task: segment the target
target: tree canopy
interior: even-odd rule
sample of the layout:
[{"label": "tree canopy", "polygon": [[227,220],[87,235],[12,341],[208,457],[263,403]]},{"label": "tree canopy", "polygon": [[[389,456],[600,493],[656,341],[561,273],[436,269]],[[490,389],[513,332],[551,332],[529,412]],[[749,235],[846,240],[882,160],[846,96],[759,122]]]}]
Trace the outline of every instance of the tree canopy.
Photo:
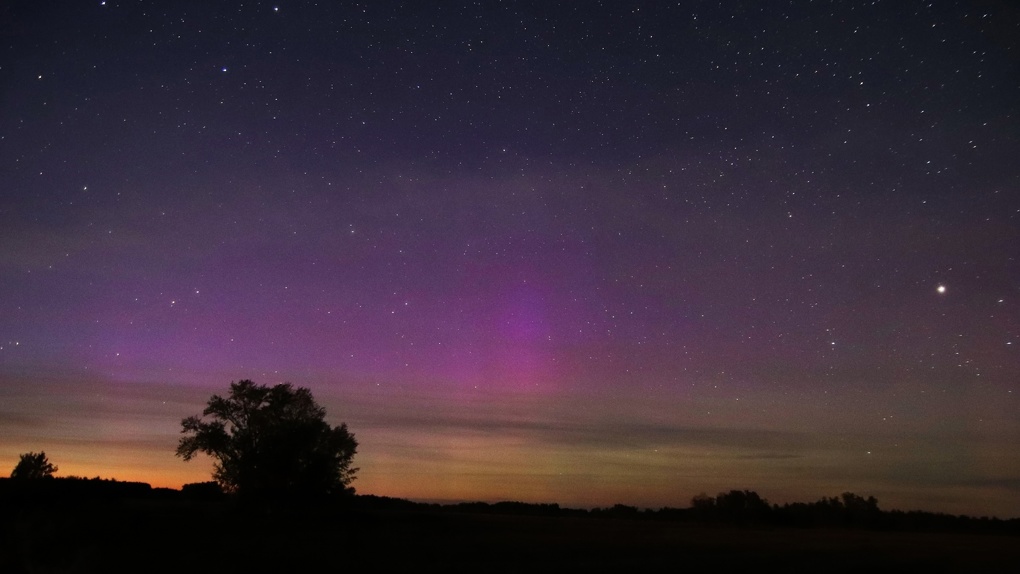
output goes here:
[{"label": "tree canopy", "polygon": [[33,479],[50,478],[59,468],[49,462],[44,452],[35,453],[29,452],[20,455],[19,461],[11,473],[11,478],[16,479]]},{"label": "tree canopy", "polygon": [[225,490],[247,496],[322,495],[351,491],[349,485],[358,469],[351,467],[358,443],[344,422],[333,428],[325,420],[325,410],[316,403],[309,389],[283,384],[270,387],[244,380],[231,384],[229,397],[211,396],[202,416],[212,418],[208,421],[195,415],[182,420],[182,434],[176,453],[186,461],[203,452],[216,459],[213,477]]}]

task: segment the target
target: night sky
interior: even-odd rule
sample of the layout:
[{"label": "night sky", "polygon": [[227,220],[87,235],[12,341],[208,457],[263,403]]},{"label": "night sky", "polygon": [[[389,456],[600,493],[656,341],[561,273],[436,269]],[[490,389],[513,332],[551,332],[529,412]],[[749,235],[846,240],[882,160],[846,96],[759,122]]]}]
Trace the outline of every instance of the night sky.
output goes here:
[{"label": "night sky", "polygon": [[773,502],[810,501],[848,491],[878,498],[880,507],[1020,517],[1020,9],[1008,1],[571,2],[17,1],[0,6],[0,464],[13,469],[19,453],[44,450],[63,475],[103,476],[167,486],[209,480],[212,460],[174,458],[181,422],[238,379],[309,387],[335,425],[344,420],[360,440],[358,492],[426,500],[517,500],[578,505],[686,506],[696,493],[750,488]]}]

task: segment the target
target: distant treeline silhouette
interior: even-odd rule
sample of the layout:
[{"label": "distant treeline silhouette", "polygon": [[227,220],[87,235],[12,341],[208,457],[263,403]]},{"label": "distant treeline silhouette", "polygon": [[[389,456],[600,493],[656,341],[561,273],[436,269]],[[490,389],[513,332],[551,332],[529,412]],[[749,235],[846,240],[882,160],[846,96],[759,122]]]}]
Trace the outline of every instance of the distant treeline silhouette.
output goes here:
[{"label": "distant treeline silhouette", "polygon": [[658,510],[644,509],[622,505],[589,511],[592,516],[623,517],[682,521],[711,525],[790,527],[803,528],[850,528],[910,531],[971,531],[1020,532],[1020,519],[976,518],[967,516],[921,511],[881,510],[875,497],[865,498],[850,492],[843,493],[840,497],[823,498],[815,502],[807,503],[799,502],[773,505],[752,490],[732,490],[712,497],[703,494],[693,497],[690,508],[675,508],[665,507]]},{"label": "distant treeline silhouette", "polygon": [[979,518],[923,511],[880,510],[874,497],[866,498],[850,493],[809,503],[790,503],[772,506],[755,492],[746,490],[733,490],[714,497],[697,495],[689,508],[663,507],[657,510],[619,504],[610,507],[587,509],[563,508],[554,503],[531,503],[508,501],[494,503],[470,502],[448,504],[422,503],[402,499],[369,495],[357,495],[353,502],[356,508],[413,511],[427,511],[536,516],[585,516],[595,518],[671,521],[713,526],[820,528],[837,528],[903,531],[976,532],[1020,533],[1020,519]]},{"label": "distant treeline silhouette", "polygon": [[149,499],[177,499],[184,495],[183,491],[166,488],[154,488],[148,483],[124,481],[96,477],[91,479],[76,476],[56,477],[44,480],[20,480],[0,477],[0,501],[6,503],[67,502],[100,500]]},{"label": "distant treeline silhouette", "polygon": [[[556,503],[496,502],[427,503],[374,495],[338,496],[335,508],[355,512],[385,511],[419,513],[450,513],[564,517],[668,521],[707,526],[760,528],[765,527],[866,529],[870,530],[995,533],[1020,533],[1020,518],[1006,519],[967,516],[923,511],[881,510],[875,497],[865,498],[849,492],[808,503],[770,504],[755,492],[747,490],[732,490],[713,497],[702,494],[694,497],[689,508],[662,507],[657,510],[619,504],[610,507],[587,509],[565,508]],[[90,501],[162,501],[166,503],[229,504],[232,499],[214,482],[185,484],[181,490],[151,487],[148,483],[128,482],[99,478],[61,477],[48,480],[22,481],[0,477],[0,504],[11,509],[39,504],[71,504]]]},{"label": "distant treeline silhouette", "polygon": [[415,502],[404,499],[358,494],[352,502],[354,508],[400,511],[425,511],[537,516],[586,516],[594,518],[672,521],[706,525],[756,527],[835,528],[913,531],[1020,533],[1020,519],[979,518],[923,511],[880,510],[874,497],[863,498],[852,493],[845,493],[839,497],[824,498],[812,503],[789,503],[782,505],[771,505],[754,491],[734,490],[714,497],[697,495],[689,508],[664,507],[657,510],[619,504],[610,507],[587,509],[562,508],[557,503],[531,503],[508,501],[492,503],[472,502],[445,504]]}]

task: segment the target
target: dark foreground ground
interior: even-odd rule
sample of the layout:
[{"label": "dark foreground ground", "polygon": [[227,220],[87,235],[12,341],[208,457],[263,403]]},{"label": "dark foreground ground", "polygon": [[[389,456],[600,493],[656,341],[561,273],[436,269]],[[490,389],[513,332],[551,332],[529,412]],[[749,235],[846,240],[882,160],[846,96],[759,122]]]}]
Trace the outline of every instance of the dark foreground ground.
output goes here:
[{"label": "dark foreground ground", "polygon": [[862,530],[722,527],[675,522],[581,516],[527,516],[377,509],[324,509],[300,514],[283,510],[247,510],[219,502],[198,501],[120,500],[35,505],[1,509],[0,572],[151,572],[155,573],[310,572],[965,572],[1015,572],[1020,562],[1020,536],[997,534],[879,532]]}]

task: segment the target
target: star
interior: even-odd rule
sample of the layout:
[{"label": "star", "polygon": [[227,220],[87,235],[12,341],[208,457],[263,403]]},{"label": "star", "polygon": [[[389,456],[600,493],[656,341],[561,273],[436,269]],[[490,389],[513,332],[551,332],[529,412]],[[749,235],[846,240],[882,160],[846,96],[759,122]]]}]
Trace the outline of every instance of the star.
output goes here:
[{"label": "star", "polygon": [[939,284],[936,288],[937,293],[941,294],[945,294],[946,293],[946,289],[945,285],[944,285]]}]

